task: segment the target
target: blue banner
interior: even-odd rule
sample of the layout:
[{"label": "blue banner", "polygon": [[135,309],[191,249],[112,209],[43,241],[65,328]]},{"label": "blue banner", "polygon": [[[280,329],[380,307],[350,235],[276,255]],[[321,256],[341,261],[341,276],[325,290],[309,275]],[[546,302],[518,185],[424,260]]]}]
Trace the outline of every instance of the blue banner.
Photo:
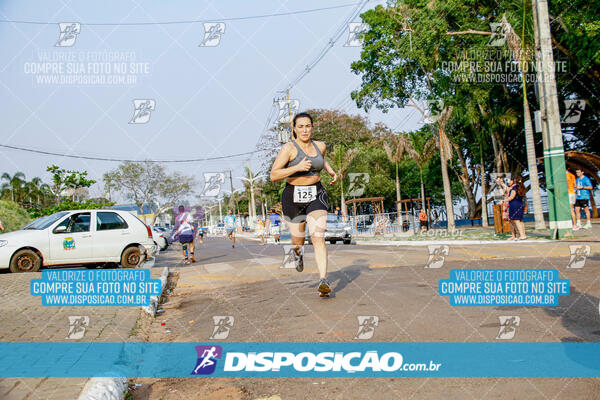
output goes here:
[{"label": "blue banner", "polygon": [[559,296],[567,296],[570,292],[569,280],[559,278],[558,270],[545,269],[452,269],[450,273],[450,279],[441,279],[438,284],[439,296],[449,296],[451,306],[559,306]]},{"label": "blue banner", "polygon": [[160,279],[151,279],[150,269],[103,269],[89,270],[65,269],[63,270],[43,270],[41,279],[32,279],[30,283],[31,296],[41,296],[43,306],[146,306],[150,304],[151,296],[160,295],[161,285]]},{"label": "blue banner", "polygon": [[141,377],[600,377],[600,343],[338,343],[255,343],[227,342],[197,343],[16,343],[0,342],[0,377],[89,377],[112,376]]}]

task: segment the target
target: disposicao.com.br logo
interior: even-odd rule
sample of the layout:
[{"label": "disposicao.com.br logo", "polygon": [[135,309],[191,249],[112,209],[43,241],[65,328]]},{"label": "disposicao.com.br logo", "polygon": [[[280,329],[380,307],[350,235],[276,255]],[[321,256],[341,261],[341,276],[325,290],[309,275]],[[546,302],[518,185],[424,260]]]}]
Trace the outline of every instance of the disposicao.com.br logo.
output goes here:
[{"label": "disposicao.com.br logo", "polygon": [[318,353],[308,352],[295,353],[287,352],[227,352],[224,364],[224,372],[275,372],[280,371],[291,372],[345,372],[349,373],[362,372],[428,371],[437,372],[442,364],[431,361],[427,363],[404,363],[403,356],[396,352],[388,352],[381,354],[376,350],[362,352],[322,352]]}]

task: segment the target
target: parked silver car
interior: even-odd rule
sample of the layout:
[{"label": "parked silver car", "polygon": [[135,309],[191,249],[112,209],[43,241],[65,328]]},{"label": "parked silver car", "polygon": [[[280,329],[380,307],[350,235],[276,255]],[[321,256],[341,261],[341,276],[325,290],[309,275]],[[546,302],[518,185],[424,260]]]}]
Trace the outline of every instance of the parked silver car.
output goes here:
[{"label": "parked silver car", "polygon": [[[334,245],[337,241],[343,241],[344,244],[351,244],[352,238],[352,228],[347,221],[344,221],[342,217],[332,213],[327,215],[327,223],[325,233],[325,240]],[[306,239],[308,243],[311,243],[309,233],[307,228],[306,230]]]}]

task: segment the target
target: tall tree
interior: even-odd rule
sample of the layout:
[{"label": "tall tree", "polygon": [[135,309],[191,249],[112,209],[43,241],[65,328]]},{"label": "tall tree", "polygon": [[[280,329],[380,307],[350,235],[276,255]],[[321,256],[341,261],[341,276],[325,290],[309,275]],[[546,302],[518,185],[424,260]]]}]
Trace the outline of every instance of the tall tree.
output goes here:
[{"label": "tall tree", "polygon": [[415,161],[419,168],[419,173],[421,190],[422,208],[426,210],[425,199],[425,187],[423,177],[423,170],[436,152],[436,144],[435,139],[428,129],[421,129],[421,130],[408,133],[409,145],[407,148],[409,156]]},{"label": "tall tree", "polygon": [[22,172],[17,172],[12,176],[6,172],[2,174],[1,178],[4,182],[2,186],[2,191],[10,191],[10,195],[11,201],[15,202],[19,202],[26,180],[25,174]]},{"label": "tall tree", "polygon": [[398,171],[399,164],[405,156],[410,145],[410,140],[404,133],[396,134],[390,133],[383,138],[383,143],[384,149],[388,158],[395,166],[396,201],[397,218],[400,225],[404,224],[403,223],[401,196],[401,192],[400,181]]},{"label": "tall tree", "polygon": [[121,164],[115,169],[104,174],[103,178],[105,182],[109,182],[114,189],[121,191],[129,199],[134,202],[141,211],[145,204],[156,205],[156,211],[152,220],[148,224],[153,225],[158,215],[177,205],[187,196],[191,194],[194,183],[194,177],[186,176],[178,172],[169,173],[164,165],[150,161],[132,162],[127,161]]},{"label": "tall tree", "polygon": [[327,153],[330,164],[336,173],[340,184],[341,192],[341,198],[340,196],[342,214],[345,218],[348,214],[345,199],[343,182],[354,159],[357,155],[359,151],[358,147],[348,149],[343,145],[339,144],[333,146],[333,151]]}]

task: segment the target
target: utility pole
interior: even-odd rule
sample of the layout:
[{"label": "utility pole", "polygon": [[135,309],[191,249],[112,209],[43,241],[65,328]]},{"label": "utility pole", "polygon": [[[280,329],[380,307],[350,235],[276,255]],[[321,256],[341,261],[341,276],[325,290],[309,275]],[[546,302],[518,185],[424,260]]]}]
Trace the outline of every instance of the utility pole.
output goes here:
[{"label": "utility pole", "polygon": [[290,127],[290,140],[293,140],[293,118],[290,100],[290,96],[289,87],[286,91],[287,102],[289,115]]},{"label": "utility pole", "polygon": [[234,210],[234,214],[237,215],[237,201],[234,200],[234,191],[232,177],[232,172],[233,171],[229,170],[229,174],[231,190],[230,205]]},{"label": "utility pole", "polygon": [[537,76],[542,118],[543,151],[546,180],[546,188],[548,195],[549,225],[554,239],[558,239],[572,234],[572,224],[566,177],[564,150],[560,120],[560,115],[555,77],[555,73],[550,30],[550,26],[547,0],[532,0],[536,42]]}]

